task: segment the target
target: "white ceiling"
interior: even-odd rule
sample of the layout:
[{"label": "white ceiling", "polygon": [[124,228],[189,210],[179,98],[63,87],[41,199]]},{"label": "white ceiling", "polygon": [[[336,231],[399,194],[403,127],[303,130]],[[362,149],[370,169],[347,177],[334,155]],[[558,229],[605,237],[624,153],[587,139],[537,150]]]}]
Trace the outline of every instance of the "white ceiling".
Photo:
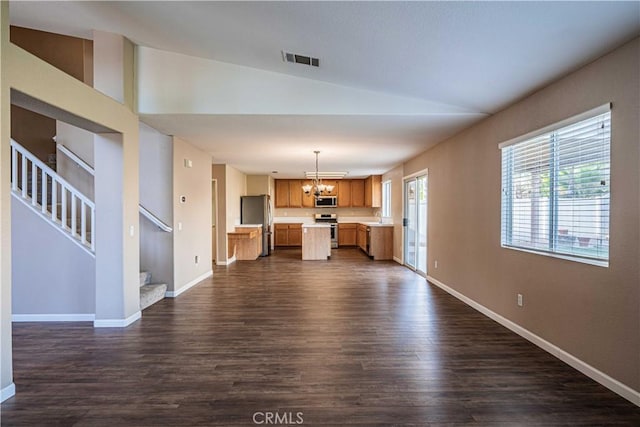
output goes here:
[{"label": "white ceiling", "polygon": [[[435,112],[398,115],[319,115],[151,114],[142,119],[161,131],[184,138],[212,154],[214,161],[228,163],[247,173],[269,173],[278,169],[280,177],[297,176],[314,166],[313,149],[320,149],[321,170],[348,170],[352,176],[381,173],[502,108],[604,54],[640,34],[640,2],[240,2],[10,2],[10,24],[92,39],[93,29],[121,34],[144,46],[371,91],[427,101],[477,114],[452,115]],[[320,68],[313,68],[282,62],[280,50],[320,57]]]}]

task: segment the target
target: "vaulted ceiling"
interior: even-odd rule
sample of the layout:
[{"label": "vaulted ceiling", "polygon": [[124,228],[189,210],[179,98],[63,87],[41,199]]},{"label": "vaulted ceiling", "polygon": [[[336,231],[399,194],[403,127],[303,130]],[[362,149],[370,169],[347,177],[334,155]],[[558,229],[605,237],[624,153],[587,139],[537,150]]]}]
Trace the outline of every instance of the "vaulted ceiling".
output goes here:
[{"label": "vaulted ceiling", "polygon": [[[314,166],[313,150],[320,150],[321,170],[346,170],[353,176],[381,173],[587,63],[640,34],[640,2],[312,2],[136,2],[11,2],[10,24],[91,39],[95,30],[121,34],[141,46],[183,55],[184,63],[202,61],[213,70],[226,66],[249,78],[267,82],[255,88],[257,110],[253,109],[251,95],[244,94],[240,106],[231,102],[198,111],[161,110],[152,108],[140,112],[143,120],[165,133],[179,136],[211,154],[214,163],[227,163],[249,174],[279,172],[278,177],[297,177]],[[320,58],[320,66],[316,68],[282,61],[282,50]],[[295,86],[295,93],[288,93],[286,106],[270,91],[277,87],[283,95]],[[234,84],[251,83],[240,79]]]}]

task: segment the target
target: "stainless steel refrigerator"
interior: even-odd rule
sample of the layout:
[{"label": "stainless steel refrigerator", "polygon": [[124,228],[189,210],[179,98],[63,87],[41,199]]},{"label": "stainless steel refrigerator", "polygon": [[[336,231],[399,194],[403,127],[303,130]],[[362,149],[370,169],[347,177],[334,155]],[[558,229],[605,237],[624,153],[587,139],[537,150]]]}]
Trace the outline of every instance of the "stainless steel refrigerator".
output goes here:
[{"label": "stainless steel refrigerator", "polygon": [[262,244],[263,246],[261,256],[268,256],[270,251],[271,244],[271,226],[272,218],[271,214],[270,197],[269,195],[261,195],[257,196],[241,196],[241,224],[262,224],[263,235]]}]

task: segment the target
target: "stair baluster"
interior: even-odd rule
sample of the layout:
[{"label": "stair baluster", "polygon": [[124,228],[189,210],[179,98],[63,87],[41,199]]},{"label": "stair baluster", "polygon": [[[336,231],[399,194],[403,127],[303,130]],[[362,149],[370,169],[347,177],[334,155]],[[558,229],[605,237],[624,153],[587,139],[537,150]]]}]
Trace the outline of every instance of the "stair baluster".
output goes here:
[{"label": "stair baluster", "polygon": [[[11,186],[14,196],[20,199],[62,231],[70,236],[84,248],[93,254],[95,250],[95,241],[93,232],[95,224],[95,204],[61,177],[57,173],[14,140],[11,140],[12,180]],[[58,211],[58,193],[61,200],[61,207]],[[68,212],[70,215],[71,223],[69,228]]]}]

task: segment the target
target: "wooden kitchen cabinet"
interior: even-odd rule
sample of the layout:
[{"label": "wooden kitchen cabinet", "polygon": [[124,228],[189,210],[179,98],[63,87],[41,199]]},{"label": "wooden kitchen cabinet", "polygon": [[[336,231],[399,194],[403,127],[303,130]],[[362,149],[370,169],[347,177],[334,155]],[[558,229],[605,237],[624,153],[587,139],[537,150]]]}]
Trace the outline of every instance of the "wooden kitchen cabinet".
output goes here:
[{"label": "wooden kitchen cabinet", "polygon": [[289,184],[288,180],[279,179],[275,181],[275,208],[289,208]]},{"label": "wooden kitchen cabinet", "polygon": [[289,246],[302,246],[302,224],[289,224],[288,236],[289,240]]},{"label": "wooden kitchen cabinet", "polygon": [[357,225],[354,223],[338,223],[338,246],[356,246],[357,240]]},{"label": "wooden kitchen cabinet", "polygon": [[337,207],[351,207],[351,191],[352,183],[351,185],[352,180],[343,179],[338,181],[337,188]]},{"label": "wooden kitchen cabinet", "polygon": [[274,226],[274,246],[278,247],[289,246],[301,246],[302,242],[302,224],[298,223],[292,224],[276,223]]},{"label": "wooden kitchen cabinet", "polygon": [[303,181],[293,179],[289,180],[285,179],[279,179],[275,181],[276,192],[275,199],[275,208],[299,208],[303,207],[303,194],[302,187]]},{"label": "wooden kitchen cabinet", "polygon": [[[314,208],[315,206],[315,198],[313,194],[313,191],[306,195],[303,191],[302,194],[302,206],[305,208]],[[311,180],[304,180],[301,185],[313,185],[313,181]]]},{"label": "wooden kitchen cabinet", "polygon": [[365,187],[364,191],[365,199],[365,207],[380,208],[381,206],[382,191],[381,184],[381,175],[373,175],[368,177],[365,181]]},{"label": "wooden kitchen cabinet", "polygon": [[351,207],[365,207],[365,181],[361,179],[352,179],[351,182]]},{"label": "wooden kitchen cabinet", "polygon": [[[377,208],[381,207],[381,175],[373,175],[366,179],[322,180],[324,184],[334,186],[333,191],[324,195],[337,196],[337,207],[347,208],[352,207],[356,208],[367,207]],[[277,179],[275,183],[276,188],[275,203],[276,208],[315,208],[315,199],[313,194],[304,194],[301,187],[306,184],[312,184],[312,180],[282,179]]]},{"label": "wooden kitchen cabinet", "polygon": [[333,186],[333,188],[331,192],[325,192],[324,196],[325,195],[330,196],[337,196],[338,194],[338,180],[333,179],[323,179],[322,182],[325,185],[329,185]]},{"label": "wooden kitchen cabinet", "polygon": [[[393,225],[373,225],[357,224],[357,246],[365,252],[369,256],[375,260],[388,260],[393,259]],[[367,238],[369,241],[369,245],[367,248]]]},{"label": "wooden kitchen cabinet", "polygon": [[288,224],[274,224],[274,246],[288,246]]},{"label": "wooden kitchen cabinet", "polygon": [[288,180],[289,188],[289,208],[302,208],[302,198],[303,194],[302,187],[303,180]]},{"label": "wooden kitchen cabinet", "polygon": [[368,255],[375,260],[389,260],[393,259],[393,225],[383,226],[370,226],[370,243]]},{"label": "wooden kitchen cabinet", "polygon": [[356,240],[357,246],[361,249],[366,252],[367,250],[366,246],[367,238],[367,226],[362,224],[357,224],[357,233]]}]

